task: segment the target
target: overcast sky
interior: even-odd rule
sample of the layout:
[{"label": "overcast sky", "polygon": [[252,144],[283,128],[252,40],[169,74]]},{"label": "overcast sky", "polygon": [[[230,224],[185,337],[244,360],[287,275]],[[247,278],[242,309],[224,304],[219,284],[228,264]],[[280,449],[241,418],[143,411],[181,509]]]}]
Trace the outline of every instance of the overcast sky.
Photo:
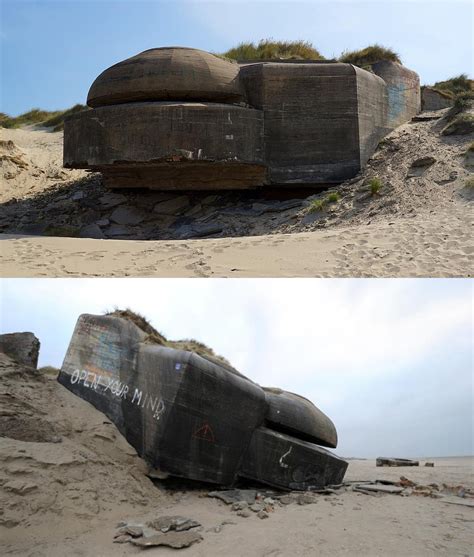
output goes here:
[{"label": "overcast sky", "polygon": [[1,83],[1,111],[15,115],[35,107],[51,110],[68,108],[76,103],[85,103],[89,87],[98,74],[111,65],[147,49],[162,46],[188,46],[221,53],[243,41],[257,41],[263,38],[273,38],[277,40],[309,40],[327,58],[338,56],[345,50],[359,49],[376,42],[396,50],[406,65],[420,74],[422,83],[428,84],[464,73],[472,73],[472,27],[473,5],[470,0],[408,0],[401,2],[390,0],[375,0],[368,2],[353,0],[310,1],[240,0],[69,0],[0,0],[2,12],[0,16]]},{"label": "overcast sky", "polygon": [[1,284],[1,332],[33,331],[41,341],[40,365],[51,364],[60,367],[77,318],[82,313],[100,313],[115,306],[129,307],[147,316],[155,327],[171,339],[195,338],[208,344],[243,373],[263,386],[277,386],[300,394],[310,399],[335,422],[340,441],[337,453],[344,456],[374,457],[379,456],[417,457],[473,454],[472,284],[467,280],[394,280],[241,279],[2,279]]}]

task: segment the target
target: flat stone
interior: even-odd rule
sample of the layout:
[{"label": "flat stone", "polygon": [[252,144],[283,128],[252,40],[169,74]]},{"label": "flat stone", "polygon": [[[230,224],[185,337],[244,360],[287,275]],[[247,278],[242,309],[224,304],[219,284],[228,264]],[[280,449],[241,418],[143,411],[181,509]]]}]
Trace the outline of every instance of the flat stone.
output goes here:
[{"label": "flat stone", "polygon": [[208,493],[208,497],[218,498],[228,504],[236,503],[237,502],[246,501],[249,505],[255,502],[256,494],[257,494],[256,490],[236,489],[231,490],[213,491]]},{"label": "flat stone", "polygon": [[100,227],[95,224],[91,224],[81,228],[79,233],[79,237],[83,238],[104,239],[105,239],[105,236]]},{"label": "flat stone", "polygon": [[293,497],[289,495],[285,495],[279,498],[280,503],[284,505],[288,505],[294,503],[295,501],[294,497]]},{"label": "flat stone", "polygon": [[312,211],[314,212],[309,212],[305,215],[301,221],[301,224],[305,225],[312,224],[317,221],[322,220],[325,216],[324,211]]},{"label": "flat stone", "polygon": [[246,501],[238,501],[240,502],[233,503],[232,506],[232,510],[236,511],[240,510],[247,509],[249,505],[248,504]]},{"label": "flat stone", "polygon": [[112,224],[105,232],[106,236],[110,237],[119,236],[125,236],[129,234],[130,234],[130,230],[126,227],[121,225],[116,224]]},{"label": "flat stone", "polygon": [[107,192],[97,200],[103,207],[108,208],[112,208],[117,206],[127,201],[127,199],[124,195],[120,194],[113,193]]},{"label": "flat stone", "polygon": [[202,535],[195,531],[181,532],[172,531],[165,533],[161,533],[148,537],[144,537],[130,540],[133,544],[141,547],[166,546],[179,549],[181,548],[188,547],[193,544],[202,540]]},{"label": "flat stone", "polygon": [[269,514],[264,510],[262,510],[257,513],[258,518],[263,519],[265,519],[269,517]]},{"label": "flat stone", "polygon": [[133,207],[121,206],[114,210],[110,217],[111,221],[121,225],[137,225],[145,220],[146,216],[143,212]]},{"label": "flat stone", "polygon": [[359,484],[357,487],[364,490],[369,491],[381,492],[386,493],[397,494],[403,492],[405,488],[397,486],[381,484]]},{"label": "flat stone", "polygon": [[169,215],[176,215],[180,214],[189,206],[190,202],[188,196],[178,196],[168,200],[157,203],[154,208],[153,211],[157,213]]},{"label": "flat stone", "polygon": [[138,526],[126,525],[122,526],[117,532],[114,537],[118,537],[123,535],[127,535],[131,537],[139,537],[143,536],[143,528]]},{"label": "flat stone", "polygon": [[257,513],[263,510],[264,506],[262,503],[256,502],[249,507],[251,511]]},{"label": "flat stone", "polygon": [[297,502],[300,506],[301,505],[313,504],[317,502],[317,498],[313,495],[309,494],[302,494],[297,497]]},{"label": "flat stone", "polygon": [[127,535],[119,535],[115,537],[114,536],[113,543],[126,543],[130,542],[133,538],[131,536]]},{"label": "flat stone", "polygon": [[220,197],[219,195],[209,195],[207,196],[201,200],[201,203],[204,205],[208,205],[213,203],[217,201]]},{"label": "flat stone", "polygon": [[147,523],[147,526],[153,528],[162,532],[166,532],[174,530],[178,532],[188,530],[195,527],[201,526],[200,523],[192,519],[180,516],[162,516]]},{"label": "flat stone", "polygon": [[243,510],[239,510],[236,514],[244,518],[249,518],[251,515],[252,517],[252,512],[250,510],[246,509],[241,509]]},{"label": "flat stone", "polygon": [[179,239],[184,239],[199,238],[219,233],[223,231],[222,225],[214,224],[208,224],[206,223],[200,224],[196,224],[184,225],[176,229],[176,234]]}]

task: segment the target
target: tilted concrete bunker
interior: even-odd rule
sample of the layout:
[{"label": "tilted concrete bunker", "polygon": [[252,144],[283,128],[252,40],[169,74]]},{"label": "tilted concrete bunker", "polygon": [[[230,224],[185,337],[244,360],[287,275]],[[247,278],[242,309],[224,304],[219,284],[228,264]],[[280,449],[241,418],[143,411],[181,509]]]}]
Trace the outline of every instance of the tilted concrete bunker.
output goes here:
[{"label": "tilted concrete bunker", "polygon": [[337,444],[337,432],[331,420],[305,398],[277,389],[262,388],[222,361],[192,352],[150,343],[145,332],[129,320],[114,316],[85,315],[79,316],[58,380],[67,388],[105,413],[142,457],[153,467],[172,475],[224,485],[231,485],[240,477],[255,480],[281,488],[303,490],[342,482],[347,466],[346,462],[321,446],[334,448]]},{"label": "tilted concrete bunker", "polygon": [[174,47],[147,50],[104,71],[90,87],[87,103],[93,109],[72,115],[65,121],[64,142],[64,167],[85,168],[102,172],[107,187],[142,187],[167,190],[186,189],[238,189],[269,185],[316,184],[336,183],[352,177],[362,168],[384,135],[416,114],[420,107],[420,88],[417,74],[396,63],[386,61],[373,64],[370,72],[349,64],[317,61],[263,62],[236,64],[200,50]]}]

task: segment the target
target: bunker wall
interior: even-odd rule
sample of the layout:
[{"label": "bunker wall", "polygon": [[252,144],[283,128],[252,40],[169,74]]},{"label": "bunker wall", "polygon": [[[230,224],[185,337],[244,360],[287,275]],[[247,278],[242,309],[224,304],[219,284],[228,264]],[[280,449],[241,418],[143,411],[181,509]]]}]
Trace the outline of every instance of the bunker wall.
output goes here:
[{"label": "bunker wall", "polygon": [[295,64],[264,63],[241,67],[240,73],[242,82],[246,90],[248,102],[254,107],[264,111],[265,141],[265,161],[269,168],[269,182],[282,184],[338,182],[352,176],[360,169],[359,144],[357,114],[357,90],[355,73],[351,65],[343,64]]},{"label": "bunker wall", "polygon": [[357,84],[357,105],[360,163],[362,168],[367,161],[373,154],[378,144],[387,132],[388,104],[388,94],[386,84],[382,79],[364,70],[354,66]]},{"label": "bunker wall", "polygon": [[387,122],[387,132],[408,121],[420,111],[421,105],[419,75],[414,72],[397,63],[389,61],[381,61],[372,65],[372,71],[384,80],[387,86],[388,101]]},{"label": "bunker wall", "polygon": [[95,168],[109,165],[145,163],[156,163],[162,161],[186,161],[241,162],[249,164],[263,164],[263,114],[259,111],[226,104],[206,103],[179,103],[152,102],[148,103],[132,103],[102,107],[72,115],[65,121],[64,144],[64,167]]}]

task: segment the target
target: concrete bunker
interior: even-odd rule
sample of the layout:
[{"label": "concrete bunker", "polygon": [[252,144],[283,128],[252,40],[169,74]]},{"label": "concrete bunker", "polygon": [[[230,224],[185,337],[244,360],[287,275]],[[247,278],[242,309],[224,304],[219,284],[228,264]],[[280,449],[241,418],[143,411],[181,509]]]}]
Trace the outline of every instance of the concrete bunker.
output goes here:
[{"label": "concrete bunker", "polygon": [[164,190],[212,190],[252,188],[273,185],[287,186],[337,183],[354,176],[364,165],[383,136],[393,128],[408,120],[419,111],[420,99],[418,75],[393,61],[376,63],[370,72],[349,64],[323,61],[234,63],[203,51],[187,48],[174,47],[147,50],[104,71],[91,86],[86,103],[93,109],[69,116],[64,125],[64,166],[68,168],[84,168],[102,172],[106,186],[111,188],[136,187]]},{"label": "concrete bunker", "polygon": [[238,478],[248,478],[280,488],[302,490],[341,483],[348,464],[326,449],[337,447],[337,434],[333,422],[305,398],[277,389],[263,389],[223,361],[212,356],[150,342],[150,335],[130,320],[119,316],[97,316],[84,314],[79,318],[57,381],[107,415],[127,440],[152,467],[171,475],[228,486],[234,484]]}]

